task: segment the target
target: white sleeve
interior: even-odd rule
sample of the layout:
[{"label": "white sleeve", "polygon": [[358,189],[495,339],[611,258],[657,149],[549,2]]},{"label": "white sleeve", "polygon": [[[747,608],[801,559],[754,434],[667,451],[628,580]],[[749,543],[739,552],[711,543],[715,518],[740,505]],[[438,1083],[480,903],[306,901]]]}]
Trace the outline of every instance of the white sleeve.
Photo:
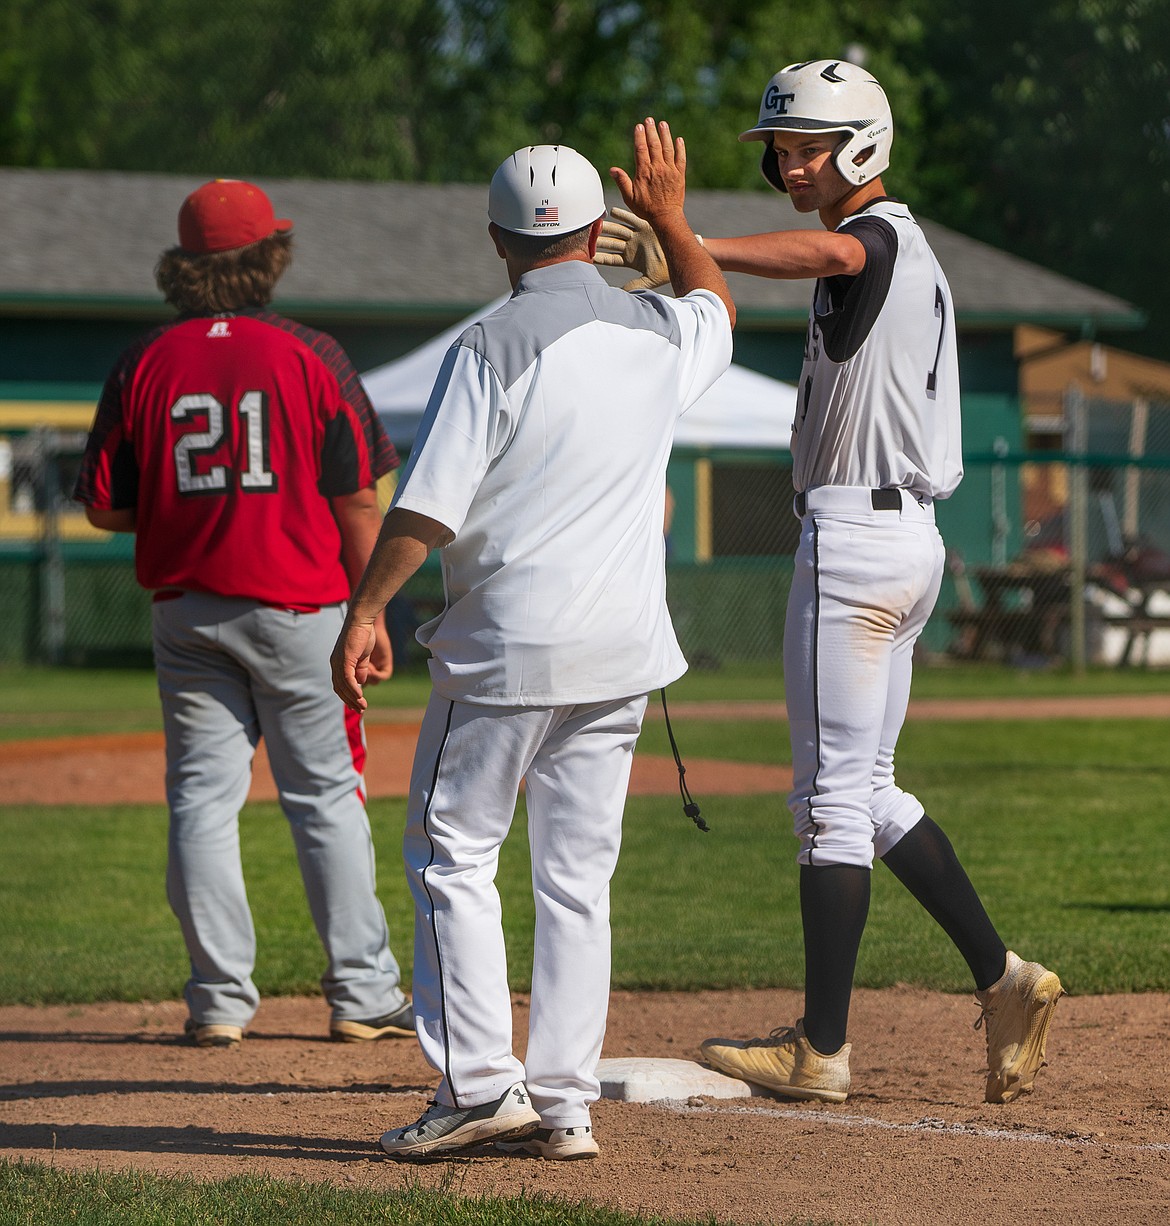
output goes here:
[{"label": "white sleeve", "polygon": [[458,343],[450,348],[440,369],[403,474],[390,505],[422,513],[457,534],[464,522],[469,507],[489,465],[508,442],[511,426],[507,400],[496,373],[480,354]]},{"label": "white sleeve", "polygon": [[664,298],[675,314],[682,333],[678,387],[681,412],[685,413],[729,367],[733,354],[732,330],[727,310],[722,300],[710,290],[697,289],[678,299]]}]

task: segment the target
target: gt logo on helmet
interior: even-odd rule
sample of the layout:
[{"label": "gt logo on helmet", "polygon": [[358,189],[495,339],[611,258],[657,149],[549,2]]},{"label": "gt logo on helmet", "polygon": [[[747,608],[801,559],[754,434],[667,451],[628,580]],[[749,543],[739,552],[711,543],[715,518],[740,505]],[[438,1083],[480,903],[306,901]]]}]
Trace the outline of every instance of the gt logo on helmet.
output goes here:
[{"label": "gt logo on helmet", "polygon": [[763,109],[769,112],[777,114],[787,114],[787,103],[795,100],[795,93],[782,93],[776,86],[772,85],[766,91],[763,102]]},{"label": "gt logo on helmet", "polygon": [[832,152],[833,163],[846,181],[857,187],[882,174],[889,167],[894,131],[889,103],[879,83],[864,68],[841,60],[821,60],[789,65],[774,75],[765,88],[756,125],[739,135],[740,141],[762,141],[766,145],[761,158],[761,171],[768,182],[780,192],[787,191],[771,144],[777,132],[841,134]]}]

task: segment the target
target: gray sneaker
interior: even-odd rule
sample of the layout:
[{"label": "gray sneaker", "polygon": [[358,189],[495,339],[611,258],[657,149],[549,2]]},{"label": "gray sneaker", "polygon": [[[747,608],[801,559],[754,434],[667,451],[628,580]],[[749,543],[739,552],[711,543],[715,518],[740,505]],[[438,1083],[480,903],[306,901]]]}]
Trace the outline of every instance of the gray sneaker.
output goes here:
[{"label": "gray sneaker", "polygon": [[529,1132],[540,1123],[539,1114],[533,1109],[525,1085],[517,1082],[497,1100],[469,1108],[460,1108],[432,1102],[420,1118],[411,1125],[386,1132],[381,1138],[381,1147],[393,1157],[420,1157],[437,1153],[455,1151],[484,1142]]}]

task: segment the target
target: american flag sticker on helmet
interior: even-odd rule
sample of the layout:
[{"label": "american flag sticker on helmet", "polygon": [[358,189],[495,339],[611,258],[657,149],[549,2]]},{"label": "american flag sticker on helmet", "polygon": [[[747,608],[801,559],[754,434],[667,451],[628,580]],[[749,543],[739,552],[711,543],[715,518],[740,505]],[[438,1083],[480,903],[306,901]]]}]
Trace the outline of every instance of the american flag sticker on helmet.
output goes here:
[{"label": "american flag sticker on helmet", "polygon": [[559,224],[558,206],[549,206],[535,206],[534,213],[534,223],[538,225],[544,224],[553,225]]}]

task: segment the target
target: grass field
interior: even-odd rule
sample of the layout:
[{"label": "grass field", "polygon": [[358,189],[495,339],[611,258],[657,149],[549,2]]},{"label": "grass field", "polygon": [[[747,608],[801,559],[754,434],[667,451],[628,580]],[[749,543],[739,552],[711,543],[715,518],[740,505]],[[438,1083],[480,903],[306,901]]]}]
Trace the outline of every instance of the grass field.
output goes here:
[{"label": "grass field", "polygon": [[[900,750],[900,779],[946,828],[1007,942],[1060,966],[1065,985],[1075,994],[1170,990],[1170,821],[1170,726],[1154,720],[1017,720],[908,723]],[[185,975],[185,953],[163,892],[166,815],[159,806],[7,808],[0,824],[0,856],[7,868],[0,885],[0,1003],[175,998]],[[630,799],[623,852],[613,891],[615,986],[672,989],[730,986],[798,986],[802,975],[793,837],[782,798],[698,796],[712,832],[703,835],[683,816],[677,797]],[[71,1176],[0,1166],[0,1223],[71,1220],[97,1222],[263,1221],[623,1223],[638,1219],[583,1207],[533,1202],[477,1204],[450,1198],[376,1198],[259,1180],[207,1186],[115,1175]],[[241,835],[262,953],[256,980],[264,994],[314,992],[322,958],[306,910],[290,839],[277,806],[257,803],[244,810]],[[0,711],[7,736],[158,726],[152,674],[0,673]],[[968,991],[967,972],[947,940],[880,867],[856,981],[866,987],[909,982],[945,991]],[[925,670],[918,678],[917,696],[999,696],[1164,690],[1167,677],[1143,672],[1085,676]],[[780,719],[709,722],[673,717],[684,756],[767,762],[788,760],[786,728]],[[405,810],[401,801],[374,801],[371,812],[393,945],[409,976],[411,924],[406,889],[396,862]],[[518,820],[499,872],[515,988],[527,986],[532,917],[523,822]],[[673,700],[780,697],[779,677],[697,674],[672,689]],[[409,677],[375,692],[378,706],[418,707],[425,701],[426,679]],[[665,727],[656,720],[644,732],[643,751],[668,753]]]},{"label": "grass field", "polygon": [[[1170,954],[1163,921],[1170,906],[1167,763],[1170,759],[1170,726],[1151,720],[1004,721],[909,722],[899,752],[900,779],[942,821],[1009,943],[1041,949],[1060,964],[1075,991],[1170,989]],[[0,856],[8,867],[0,884],[0,1003],[176,997],[186,971],[182,945],[163,893],[166,815],[161,806],[7,807],[0,831]],[[793,835],[781,796],[725,797],[698,795],[712,832],[695,831],[675,797],[630,799],[623,854],[614,885],[615,981],[621,987],[798,986],[801,974]],[[244,810],[241,836],[262,953],[258,985],[268,994],[315,992],[320,960],[285,823],[276,804],[259,802]],[[948,991],[966,990],[965,970],[948,943],[885,871],[879,870],[857,979],[864,987],[909,982]],[[93,716],[104,693],[103,728],[145,715],[156,701],[151,675],[32,673],[0,677],[7,707],[31,706],[34,691],[65,726]],[[674,716],[683,756],[775,763],[789,759],[786,727],[781,719],[703,721]],[[380,883],[397,953],[409,969],[411,915],[398,860],[405,803],[378,799],[370,807],[380,865]],[[500,878],[515,987],[527,986],[532,915],[523,820],[503,856]],[[736,677],[714,690],[714,673],[678,685],[676,699],[737,696],[745,679]],[[643,752],[669,753],[665,726],[654,719],[642,735]],[[426,683],[416,677],[402,683],[412,708],[422,703]],[[46,899],[69,898],[69,906],[45,907]]]},{"label": "grass field", "polygon": [[[64,669],[0,667],[0,740],[162,729],[155,678],[153,670]],[[1170,675],[1166,671],[1093,669],[1078,676],[1065,669],[1026,670],[987,665],[955,664],[917,670],[913,694],[917,698],[1002,698],[1166,692],[1170,687]],[[669,688],[668,701],[673,704],[694,701],[782,701],[783,679],[778,666],[739,665],[714,671],[694,669]],[[416,709],[425,705],[430,688],[428,674],[416,668],[367,691],[374,716],[398,708]]]},{"label": "grass field", "polygon": [[[0,1226],[59,1226],[63,1221],[88,1226],[337,1226],[716,1226],[711,1218],[668,1219],[626,1213],[586,1204],[572,1204],[536,1193],[501,1198],[471,1197],[419,1187],[396,1196],[281,1180],[245,1177],[211,1183],[127,1173],[64,1174],[35,1165],[0,1162]],[[794,1219],[786,1226],[816,1226],[805,1219]]]}]

